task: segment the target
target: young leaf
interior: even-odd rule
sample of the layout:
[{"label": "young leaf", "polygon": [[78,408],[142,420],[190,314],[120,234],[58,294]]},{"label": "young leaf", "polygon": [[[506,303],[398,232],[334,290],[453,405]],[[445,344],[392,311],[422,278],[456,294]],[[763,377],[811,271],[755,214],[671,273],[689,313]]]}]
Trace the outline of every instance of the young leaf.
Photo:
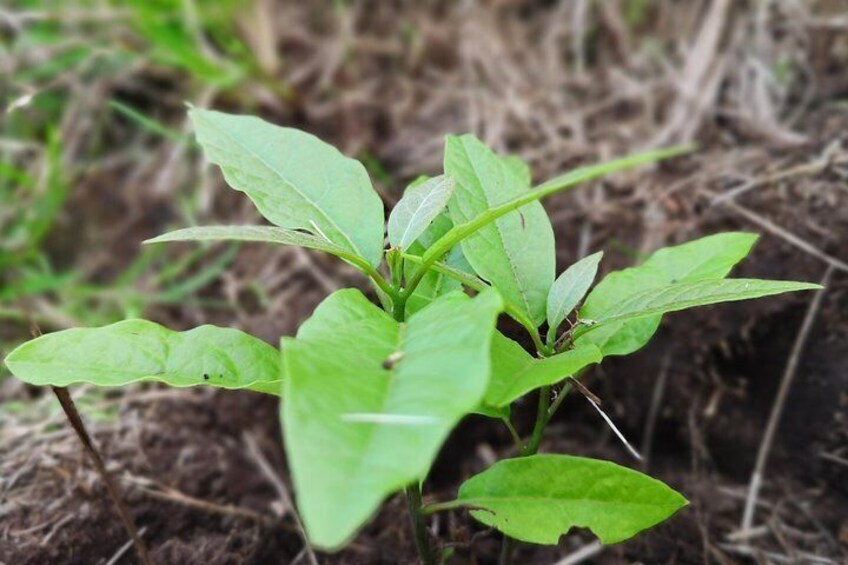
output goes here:
[{"label": "young leaf", "polygon": [[7,367],[19,379],[34,385],[67,386],[78,383],[89,383],[100,386],[119,386],[140,381],[158,381],[176,387],[210,385],[228,389],[247,389],[279,395],[281,391],[281,377],[278,351],[267,343],[237,330],[206,325],[183,332],[176,332],[149,321],[133,319],[98,328],[75,328],[48,334],[23,344],[10,353],[5,360]]},{"label": "young leaf", "polygon": [[[601,324],[682,310],[694,307],[725,302],[745,300],[795,291],[822,289],[820,285],[814,283],[752,279],[720,279],[681,283],[641,292],[631,296],[601,313],[597,322]],[[590,332],[592,328],[587,328],[584,333]]]},{"label": "young leaf", "polygon": [[[506,300],[517,306],[538,326],[544,320],[546,298],[553,281],[555,269],[554,236],[550,222],[542,205],[534,201],[482,228],[462,241],[462,251],[475,271],[499,290]],[[457,225],[469,222],[498,205],[525,194],[530,190],[513,165],[498,156],[471,134],[459,137],[447,136],[444,163],[445,172],[456,179],[455,193],[448,206],[452,221]]]},{"label": "young leaf", "polygon": [[284,436],[301,515],[312,544],[324,549],[336,549],[355,533],[387,495],[425,477],[441,444],[459,419],[479,406],[489,378],[491,337],[502,300],[492,289],[471,299],[461,293],[443,296],[409,318],[408,323],[399,324],[355,290],[341,290],[328,297],[300,329],[296,339],[284,339],[285,391],[282,413]]},{"label": "young leaf", "polygon": [[555,384],[589,365],[600,362],[602,358],[601,352],[593,344],[586,344],[550,357],[541,359],[533,357],[514,341],[496,331],[492,344],[492,372],[488,388],[483,401],[484,406],[495,408],[505,407],[529,392],[542,386]]},{"label": "young leaf", "polygon": [[665,520],[687,504],[685,498],[664,484],[643,474],[607,461],[561,455],[536,455],[527,457],[502,460],[483,472],[467,480],[460,488],[457,502],[476,508],[470,512],[475,519],[515,539],[532,543],[555,545],[561,536],[574,527],[588,528],[605,544],[621,542]]},{"label": "young leaf", "polygon": [[[464,256],[460,246],[456,246],[448,252],[444,262],[439,264],[443,268],[440,270],[436,268],[429,270],[423,277],[408,301],[406,312],[408,316],[421,309],[437,297],[462,289],[462,284],[472,283],[469,287],[479,291],[489,287],[476,276]],[[447,215],[443,213],[437,216],[433,221],[410,247],[408,253],[404,253],[405,263],[405,276],[407,280],[413,277],[424,253],[429,246],[452,228],[452,223]]]},{"label": "young leaf", "polygon": [[[658,250],[639,266],[609,273],[588,295],[579,313],[580,319],[597,320],[606,312],[634,294],[660,288],[680,282],[723,279],[735,265],[749,253],[757,238],[756,234],[740,232],[729,232],[704,237],[684,244]],[[594,343],[606,355],[626,355],[639,349],[649,341],[659,326],[661,315],[656,315],[626,322],[609,323],[585,333],[579,341]]]},{"label": "young leaf", "polygon": [[584,296],[593,282],[597,272],[599,262],[603,255],[602,251],[583,258],[572,265],[557,278],[551,288],[547,301],[547,318],[549,326],[549,336],[555,336],[558,327]]},{"label": "young leaf", "polygon": [[364,259],[375,268],[380,263],[383,247],[383,229],[384,215],[382,201],[374,190],[362,164],[341,154],[338,150],[314,136],[296,129],[280,127],[251,116],[241,116],[193,108],[188,112],[196,128],[197,137],[209,160],[220,166],[227,182],[235,189],[246,193],[262,214],[272,223],[281,227],[306,230]]},{"label": "young leaf", "polygon": [[431,223],[445,208],[453,193],[455,181],[449,176],[440,175],[406,190],[405,194],[391,212],[388,222],[388,235],[390,243],[394,247],[406,250],[413,244]]},{"label": "young leaf", "polygon": [[269,226],[247,226],[223,226],[193,227],[176,230],[145,241],[144,244],[184,241],[217,241],[224,240],[252,242],[264,242],[285,245],[292,245],[322,251],[346,260],[363,270],[370,270],[370,266],[367,261],[348,250],[332,243],[321,237],[295,230]]}]

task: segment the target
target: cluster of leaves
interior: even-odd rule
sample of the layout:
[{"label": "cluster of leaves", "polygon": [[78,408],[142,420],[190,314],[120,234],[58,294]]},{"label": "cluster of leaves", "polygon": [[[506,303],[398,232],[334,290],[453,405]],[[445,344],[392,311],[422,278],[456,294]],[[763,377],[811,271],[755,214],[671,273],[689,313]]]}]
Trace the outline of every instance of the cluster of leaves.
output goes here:
[{"label": "cluster of leaves", "polygon": [[[529,168],[517,158],[498,156],[472,135],[447,137],[443,175],[415,180],[392,212],[385,228],[383,204],[362,165],[306,132],[274,126],[257,118],[195,109],[189,111],[201,146],[234,189],[244,192],[273,226],[228,226],[184,229],[161,236],[150,242],[221,240],[257,241],[300,246],[332,254],[361,270],[373,283],[380,307],[355,288],[330,294],[293,337],[283,337],[280,351],[237,330],[204,326],[180,334],[138,319],[103,327],[56,332],[24,344],[7,357],[6,363],[17,377],[32,384],[66,386],[80,381],[109,386],[150,379],[174,386],[207,385],[253,390],[281,396],[281,421],[299,509],[312,545],[332,551],[343,546],[391,493],[408,488],[416,513],[466,506],[475,518],[518,540],[551,545],[573,526],[588,527],[605,543],[618,542],[662,521],[687,503],[682,496],[657,480],[609,462],[562,455],[535,455],[548,412],[549,388],[608,356],[632,353],[649,341],[664,314],[690,307],[816,288],[814,284],[725,278],[732,267],[748,253],[757,237],[744,233],[719,234],[657,252],[640,266],[608,274],[590,293],[602,254],[589,255],[555,278],[554,234],[540,198],[612,172],[676,155],[686,149],[655,151],[572,171],[532,189]],[[518,458],[504,460],[462,484],[456,500],[421,508],[419,490],[442,443],[460,419],[473,412],[508,422],[512,402],[540,388],[540,422]],[[534,356],[495,329],[500,313],[511,316],[527,330],[537,349]]]}]

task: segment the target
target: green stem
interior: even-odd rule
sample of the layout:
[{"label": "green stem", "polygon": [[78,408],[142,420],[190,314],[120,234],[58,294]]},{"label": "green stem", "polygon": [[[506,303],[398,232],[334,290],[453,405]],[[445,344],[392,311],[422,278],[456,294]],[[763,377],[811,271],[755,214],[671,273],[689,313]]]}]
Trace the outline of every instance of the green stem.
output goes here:
[{"label": "green stem", "polygon": [[358,265],[371,279],[379,288],[389,296],[394,297],[397,293],[393,288],[378,271],[369,264],[363,262]]},{"label": "green stem", "polygon": [[406,305],[409,295],[402,292],[395,292],[392,296],[392,300],[393,304],[392,311],[394,318],[397,322],[405,322],[405,311]]},{"label": "green stem", "polygon": [[563,387],[553,402],[548,409],[547,416],[547,421],[550,421],[553,416],[554,415],[565,398],[571,390],[572,386],[568,381]]},{"label": "green stem", "polygon": [[536,421],[530,438],[522,451],[522,456],[527,456],[536,454],[539,448],[542,439],[544,428],[549,420],[548,415],[548,411],[550,404],[550,386],[542,386],[539,391],[539,397],[537,411]]},{"label": "green stem", "polygon": [[507,428],[511,436],[516,447],[518,448],[519,452],[522,448],[522,442],[520,437],[511,421],[510,417],[503,417],[502,420]]},{"label": "green stem", "polygon": [[440,512],[447,511],[466,506],[466,503],[460,500],[453,500],[439,503],[433,503],[425,505],[421,508],[421,513],[424,515],[431,515]]},{"label": "green stem", "polygon": [[[430,546],[426,527],[425,514],[423,510],[421,488],[420,483],[416,482],[406,487],[407,504],[412,528],[420,560],[423,565],[436,565],[436,559]],[[405,321],[405,310],[408,294],[401,292],[397,286],[391,288],[392,304],[392,315],[398,323]]]},{"label": "green stem", "polygon": [[518,197],[494,207],[466,222],[455,226],[428,248],[422,257],[422,265],[413,276],[408,286],[409,293],[415,289],[429,268],[459,242],[501,217],[526,205],[566,189],[572,188],[579,184],[605,176],[615,172],[654,162],[690,152],[695,149],[693,145],[654,150],[614,160],[596,165],[581,167],[550,180]]},{"label": "green stem", "polygon": [[406,488],[407,501],[410,519],[420,560],[423,565],[436,565],[436,559],[430,546],[426,528],[425,517],[422,506],[422,498],[420,486],[417,482],[410,485]]}]

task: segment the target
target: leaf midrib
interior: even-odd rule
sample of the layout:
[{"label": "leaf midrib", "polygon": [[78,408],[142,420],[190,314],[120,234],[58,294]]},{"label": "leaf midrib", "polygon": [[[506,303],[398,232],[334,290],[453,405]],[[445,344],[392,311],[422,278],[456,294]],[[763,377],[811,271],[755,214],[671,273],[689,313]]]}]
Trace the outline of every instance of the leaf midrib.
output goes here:
[{"label": "leaf midrib", "polygon": [[[525,312],[533,319],[532,313],[527,296],[527,290],[523,284],[521,279],[518,275],[513,259],[505,244],[504,236],[499,227],[499,219],[491,224],[497,234],[511,271],[525,307]],[[471,167],[480,187],[483,198],[488,208],[493,207],[486,192],[483,187],[482,178],[479,173],[475,162],[469,154],[464,139],[461,144],[465,156]],[[504,175],[502,163],[498,162],[498,169],[503,178]],[[497,155],[495,159],[500,159]],[[520,213],[518,209],[514,211]]]},{"label": "leaf midrib", "polygon": [[574,502],[607,505],[666,508],[679,508],[680,504],[672,503],[630,502],[625,502],[609,500],[601,500],[589,498],[558,498],[539,496],[515,496],[501,497],[489,496],[479,497],[469,498],[462,498],[458,500],[465,505],[478,505],[486,509],[486,505],[480,501],[501,502],[510,502],[545,503],[549,504],[552,502],[560,504],[574,503]]}]

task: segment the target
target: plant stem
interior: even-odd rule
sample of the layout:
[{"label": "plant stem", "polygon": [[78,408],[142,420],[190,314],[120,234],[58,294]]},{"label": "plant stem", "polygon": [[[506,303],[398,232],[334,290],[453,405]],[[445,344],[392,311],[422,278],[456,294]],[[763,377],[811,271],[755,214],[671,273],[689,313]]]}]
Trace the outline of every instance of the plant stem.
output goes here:
[{"label": "plant stem", "polygon": [[550,386],[544,386],[540,388],[536,420],[532,434],[530,438],[522,451],[522,456],[527,456],[536,454],[541,442],[544,428],[548,421],[548,409],[550,405]]},{"label": "plant stem", "polygon": [[391,297],[395,294],[394,290],[380,273],[380,272],[366,263],[360,265],[360,267],[382,291]]},{"label": "plant stem", "polygon": [[520,437],[511,421],[510,417],[504,417],[502,419],[512,438],[515,445],[520,452],[522,448],[522,442]]},{"label": "plant stem", "polygon": [[[429,543],[426,527],[426,517],[422,507],[422,496],[420,483],[416,482],[406,487],[407,504],[412,528],[420,560],[423,565],[436,565],[436,560]],[[392,289],[392,315],[398,323],[405,321],[405,312],[406,302],[409,295],[399,290],[396,285]]]},{"label": "plant stem", "polygon": [[114,504],[126,530],[134,544],[140,560],[145,565],[154,565],[146,546],[138,533],[120,496],[118,488],[111,476],[108,472],[100,455],[93,443],[88,433],[72,398],[65,387],[52,387],[54,392],[70,423],[95,466],[96,470],[105,484],[109,495]]},{"label": "plant stem", "polygon": [[620,171],[641,165],[655,162],[693,151],[695,147],[691,145],[654,150],[610,161],[596,165],[580,167],[568,173],[558,176],[523,194],[506,202],[494,207],[466,222],[455,226],[430,246],[422,257],[421,266],[413,276],[407,287],[412,290],[418,285],[427,270],[456,244],[497,219],[528,204],[577,185]]},{"label": "plant stem", "polygon": [[403,292],[399,292],[394,294],[392,298],[392,312],[394,319],[398,322],[405,322],[405,311],[407,300],[409,295]]},{"label": "plant stem", "polygon": [[425,516],[422,510],[422,498],[420,484],[417,482],[408,486],[406,490],[407,501],[410,519],[420,560],[423,565],[436,565],[436,560],[429,543],[425,520]]},{"label": "plant stem", "polygon": [[549,422],[565,398],[570,392],[572,387],[571,383],[567,382],[566,383],[561,390],[549,407],[547,414],[547,419]]}]

